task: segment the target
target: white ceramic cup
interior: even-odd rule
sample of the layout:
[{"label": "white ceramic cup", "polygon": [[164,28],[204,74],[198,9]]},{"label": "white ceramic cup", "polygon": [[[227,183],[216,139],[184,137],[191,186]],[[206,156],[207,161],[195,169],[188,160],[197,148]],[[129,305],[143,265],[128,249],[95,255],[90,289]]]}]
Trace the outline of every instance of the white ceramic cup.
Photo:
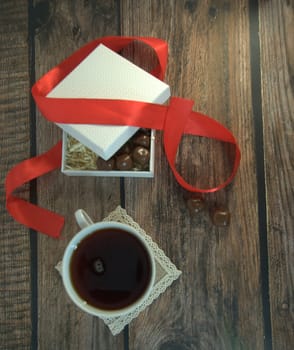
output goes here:
[{"label": "white ceramic cup", "polygon": [[[131,312],[149,296],[155,281],[155,263],[154,256],[152,251],[142,236],[132,227],[123,223],[113,222],[108,222],[106,221],[94,223],[84,210],[80,209],[75,212],[76,220],[81,229],[72,239],[67,246],[65,250],[62,262],[62,277],[64,286],[67,293],[73,302],[82,310],[92,315],[100,317],[113,317],[125,314]],[[70,274],[70,266],[72,254],[78,247],[80,242],[88,236],[97,231],[108,228],[114,228],[126,231],[136,237],[142,244],[149,257],[151,268],[151,274],[149,282],[145,290],[141,296],[131,304],[121,309],[110,310],[100,309],[89,304],[79,296],[73,285]]]}]

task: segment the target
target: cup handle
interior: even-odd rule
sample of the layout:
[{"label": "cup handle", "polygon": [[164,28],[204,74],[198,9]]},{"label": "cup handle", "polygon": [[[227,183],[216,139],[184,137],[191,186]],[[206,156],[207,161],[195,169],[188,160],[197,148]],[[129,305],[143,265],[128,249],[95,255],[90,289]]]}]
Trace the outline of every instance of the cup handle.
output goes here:
[{"label": "cup handle", "polygon": [[88,215],[83,209],[78,209],[75,213],[75,218],[77,222],[81,229],[85,228],[93,224],[95,224],[94,223],[90,217]]}]

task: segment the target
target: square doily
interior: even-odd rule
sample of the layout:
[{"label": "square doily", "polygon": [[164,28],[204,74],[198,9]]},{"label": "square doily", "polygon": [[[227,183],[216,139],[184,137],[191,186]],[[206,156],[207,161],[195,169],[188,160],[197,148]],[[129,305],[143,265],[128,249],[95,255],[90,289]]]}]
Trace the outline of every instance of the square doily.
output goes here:
[{"label": "square doily", "polygon": [[[104,318],[105,317],[100,317],[109,328],[113,335],[120,333],[124,328],[127,325],[135,318],[156,299],[179,277],[181,273],[165,254],[145,231],[127,214],[126,210],[119,206],[107,216],[102,221],[112,221],[124,223],[136,229],[142,236],[153,252],[155,258],[156,272],[155,282],[150,294],[149,297],[136,307],[136,309],[129,313],[120,316]],[[56,265],[57,270],[61,273],[61,262]]]}]

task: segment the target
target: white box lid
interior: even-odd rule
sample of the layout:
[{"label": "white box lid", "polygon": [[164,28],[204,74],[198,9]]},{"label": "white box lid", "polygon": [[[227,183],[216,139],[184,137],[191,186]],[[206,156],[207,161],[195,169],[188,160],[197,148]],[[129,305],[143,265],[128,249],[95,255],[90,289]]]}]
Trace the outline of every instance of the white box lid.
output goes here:
[{"label": "white box lid", "polygon": [[[133,100],[145,102],[164,103],[170,96],[170,89],[168,85],[145,71],[100,43],[71,73],[69,73],[46,97],[75,98],[91,98]],[[137,127],[123,126],[113,126],[81,124],[56,124],[107,161],[138,129]]]}]

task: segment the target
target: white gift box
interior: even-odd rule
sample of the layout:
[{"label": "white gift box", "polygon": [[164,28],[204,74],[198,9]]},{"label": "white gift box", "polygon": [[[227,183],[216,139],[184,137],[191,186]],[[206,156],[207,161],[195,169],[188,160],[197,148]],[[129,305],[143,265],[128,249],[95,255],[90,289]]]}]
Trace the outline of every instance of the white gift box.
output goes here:
[{"label": "white gift box", "polygon": [[[132,100],[147,102],[162,103],[166,102],[170,96],[170,89],[168,85],[116,53],[101,44],[100,44],[69,74],[46,96],[48,97],[77,98],[94,98]],[[66,175],[115,176],[152,176],[154,164],[154,132],[152,132],[150,154],[150,162],[149,171],[88,171],[84,170],[82,171],[68,170],[65,165],[67,133],[68,133],[102,158],[106,160],[110,158],[129,138],[135,134],[138,129],[137,127],[76,124],[57,124],[64,130],[63,139],[63,155],[62,170]]]}]

